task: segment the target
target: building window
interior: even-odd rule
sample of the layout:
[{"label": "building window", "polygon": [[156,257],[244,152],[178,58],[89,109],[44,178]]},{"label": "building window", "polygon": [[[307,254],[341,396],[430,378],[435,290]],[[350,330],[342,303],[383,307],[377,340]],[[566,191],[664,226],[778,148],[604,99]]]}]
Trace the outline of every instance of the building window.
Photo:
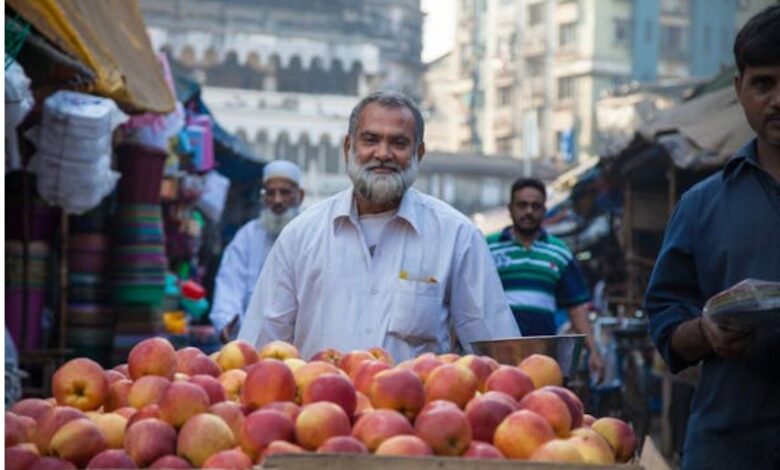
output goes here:
[{"label": "building window", "polygon": [[613,45],[621,47],[626,47],[630,45],[631,32],[631,28],[630,21],[626,19],[613,19]]},{"label": "building window", "polygon": [[688,50],[687,33],[686,28],[677,26],[662,26],[660,39],[661,45],[661,56],[663,59],[676,60],[682,60],[686,58]]},{"label": "building window", "polygon": [[560,25],[559,30],[559,45],[561,49],[570,49],[574,47],[576,43],[576,23],[566,23]]},{"label": "building window", "polygon": [[531,26],[537,25],[543,23],[544,19],[544,11],[545,3],[536,3],[538,4],[533,4],[528,7],[528,25]]},{"label": "building window", "polygon": [[559,100],[563,101],[573,99],[575,92],[575,87],[576,83],[574,77],[563,77],[558,79],[558,91],[557,95]]},{"label": "building window", "polygon": [[544,69],[543,61],[538,59],[528,59],[526,62],[526,75],[533,77],[537,77],[543,75],[543,67]]},{"label": "building window", "polygon": [[497,93],[497,102],[498,106],[507,106],[511,104],[512,100],[512,86],[506,86],[498,88]]}]

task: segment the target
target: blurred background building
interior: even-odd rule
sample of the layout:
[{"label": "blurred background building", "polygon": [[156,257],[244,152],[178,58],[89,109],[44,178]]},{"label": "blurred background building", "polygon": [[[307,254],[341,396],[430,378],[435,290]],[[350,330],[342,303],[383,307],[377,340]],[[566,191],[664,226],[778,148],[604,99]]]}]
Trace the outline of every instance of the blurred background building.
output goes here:
[{"label": "blurred background building", "polygon": [[455,4],[457,24],[451,52],[427,64],[424,86],[425,102],[430,114],[429,148],[450,151],[468,151],[519,158],[550,160],[564,166],[598,156],[598,126],[595,103],[607,92],[631,83],[678,84],[711,77],[733,64],[732,44],[737,30],[748,18],[774,1],[765,0],[457,0]]}]

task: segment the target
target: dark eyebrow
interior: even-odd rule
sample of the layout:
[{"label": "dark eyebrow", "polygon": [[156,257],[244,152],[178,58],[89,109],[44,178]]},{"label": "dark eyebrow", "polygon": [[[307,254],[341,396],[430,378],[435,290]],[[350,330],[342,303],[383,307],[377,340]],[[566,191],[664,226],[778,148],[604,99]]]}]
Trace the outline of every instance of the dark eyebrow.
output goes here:
[{"label": "dark eyebrow", "polygon": [[749,82],[749,83],[753,84],[768,80],[773,81],[775,80],[775,76],[771,74],[756,74],[752,76],[751,75]]}]

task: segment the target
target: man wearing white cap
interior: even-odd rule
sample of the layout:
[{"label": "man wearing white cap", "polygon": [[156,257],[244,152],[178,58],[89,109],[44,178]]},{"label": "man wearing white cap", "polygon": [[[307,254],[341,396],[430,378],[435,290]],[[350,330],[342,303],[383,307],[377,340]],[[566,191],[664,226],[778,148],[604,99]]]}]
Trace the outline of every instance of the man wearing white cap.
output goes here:
[{"label": "man wearing white cap", "polygon": [[243,318],[247,305],[268,253],[280,232],[298,213],[305,193],[300,187],[301,172],[298,166],[288,161],[278,160],[267,164],[264,168],[262,196],[263,206],[259,217],[245,224],[236,234],[224,253],[215,283],[215,293],[210,319],[221,339],[226,342],[234,336]]},{"label": "man wearing white cap", "polygon": [[250,301],[238,338],[260,347],[275,339],[292,342],[306,359],[325,348],[335,348],[343,352],[380,346],[389,351],[397,362],[428,352],[449,353],[457,342],[465,351],[473,351],[472,342],[520,335],[517,324],[511,313],[484,237],[465,216],[441,201],[411,188],[425,152],[423,118],[415,102],[399,92],[380,91],[363,98],[353,109],[342,148],[352,186],[310,208],[288,226],[272,249]]}]

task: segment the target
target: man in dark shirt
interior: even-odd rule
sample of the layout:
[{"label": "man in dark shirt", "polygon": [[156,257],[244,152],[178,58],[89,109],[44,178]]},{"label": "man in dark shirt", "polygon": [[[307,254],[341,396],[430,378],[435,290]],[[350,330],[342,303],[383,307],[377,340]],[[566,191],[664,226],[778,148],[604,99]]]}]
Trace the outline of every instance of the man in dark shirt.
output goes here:
[{"label": "man in dark shirt", "polygon": [[737,95],[750,125],[757,135],[729,160],[723,170],[696,185],[683,195],[668,225],[663,245],[646,293],[646,309],[649,313],[651,335],[673,373],[703,361],[701,377],[694,397],[683,452],[683,469],[738,468],[780,469],[780,332],[768,330],[742,332],[723,330],[700,312],[709,297],[747,278],[780,281],[780,6],[772,6],[753,17],[738,34],[733,48],[739,72],[734,81]]}]

